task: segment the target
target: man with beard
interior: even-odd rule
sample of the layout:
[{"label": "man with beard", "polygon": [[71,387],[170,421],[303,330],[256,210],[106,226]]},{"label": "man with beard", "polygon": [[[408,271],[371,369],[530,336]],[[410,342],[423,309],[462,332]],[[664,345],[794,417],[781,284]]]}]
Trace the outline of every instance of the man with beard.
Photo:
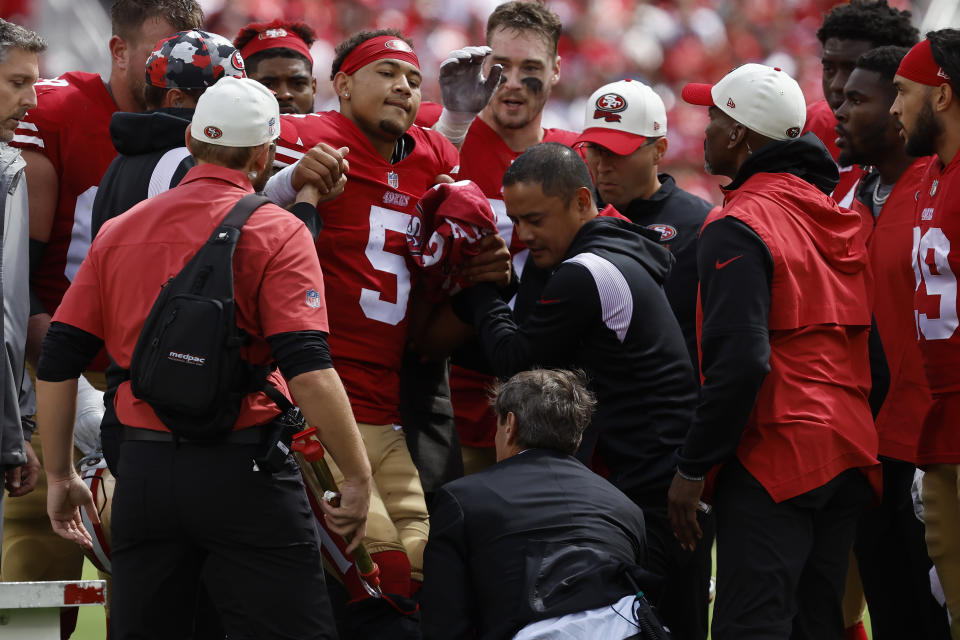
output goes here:
[{"label": "man with beard", "polygon": [[[919,34],[911,22],[911,13],[890,7],[886,0],[852,0],[848,3],[839,4],[827,13],[821,26],[816,34],[823,48],[822,61],[822,83],[824,99],[813,103],[808,107],[804,132],[811,131],[821,140],[836,161],[839,151],[836,145],[834,128],[837,124],[834,112],[844,102],[843,87],[859,56],[866,51],[875,47],[889,45],[909,47],[917,42]],[[856,165],[840,166],[840,180],[832,195],[834,199],[843,206],[849,206],[854,196],[854,188],[862,173]]]},{"label": "man with beard", "polygon": [[836,164],[813,134],[801,135],[806,107],[799,84],[778,68],[746,63],[713,85],[692,83],[682,90],[685,101],[710,108],[705,134],[705,158],[708,172],[729,177],[723,208],[710,213],[701,233],[698,251],[703,382],[693,421],[677,457],[677,470],[669,491],[669,513],[675,534],[686,548],[698,544],[701,532],[695,515],[709,475],[717,534],[717,595],[711,636],[718,640],[753,637],[838,640],[845,636],[841,600],[857,519],[871,497],[868,477],[879,484],[876,435],[867,398],[870,381],[868,349],[870,280],[859,215],[840,208],[827,195],[837,182]]},{"label": "man with beard", "polygon": [[901,258],[911,252],[917,188],[930,158],[914,158],[906,153],[896,119],[888,112],[897,94],[892,81],[907,48],[888,46],[871,50],[860,56],[844,87],[845,102],[836,110],[838,163],[844,166],[855,164],[871,167],[860,182],[852,208],[862,214],[874,282],[873,312],[879,341],[872,338],[873,360],[881,373],[874,376],[871,400],[878,435],[884,485],[881,505],[867,511],[859,522],[854,549],[876,639],[908,637],[916,633],[931,639],[950,637],[945,613],[931,595],[929,573],[931,565],[924,540],[924,526],[914,513],[911,494],[922,424],[932,402],[916,337],[912,306],[915,279],[911,264]]},{"label": "man with beard", "polygon": [[[115,0],[111,7],[112,32],[110,40],[111,68],[109,80],[83,71],[70,72],[53,79],[41,79],[36,85],[38,103],[17,126],[11,146],[20,148],[27,165],[26,178],[29,189],[31,306],[27,347],[27,361],[35,365],[51,317],[89,248],[92,205],[100,180],[116,153],[109,135],[110,118],[115,111],[142,111],[145,63],[155,44],[162,38],[181,30],[199,28],[204,15],[195,0]],[[7,559],[0,576],[4,581],[22,581],[80,579],[83,558],[78,548],[52,533],[45,512],[46,481],[42,475],[36,491],[25,497],[7,503],[3,546]],[[104,388],[102,372],[108,363],[103,355],[95,360],[88,374],[97,387]],[[32,441],[38,458],[43,459],[41,436]],[[75,608],[64,614],[75,618]]]},{"label": "man with beard", "polygon": [[917,464],[925,469],[923,492],[927,547],[941,581],[951,617],[951,632],[954,639],[960,638],[960,520],[960,466],[960,431],[955,427],[960,404],[960,375],[957,362],[960,351],[956,274],[960,272],[960,254],[952,244],[960,242],[960,102],[956,79],[960,77],[960,30],[946,29],[927,33],[927,39],[914,46],[901,62],[894,80],[898,93],[890,112],[900,121],[908,155],[916,157],[935,154],[919,185],[914,226],[912,258],[916,281],[914,308],[917,335],[933,403],[922,428],[917,455]]},{"label": "man with beard", "polygon": [[316,37],[313,29],[303,22],[282,21],[278,19],[268,23],[251,23],[241,29],[233,41],[243,57],[248,76],[260,82],[276,94],[281,114],[307,114],[313,112],[316,87],[316,79],[313,75],[313,58],[309,50]]}]

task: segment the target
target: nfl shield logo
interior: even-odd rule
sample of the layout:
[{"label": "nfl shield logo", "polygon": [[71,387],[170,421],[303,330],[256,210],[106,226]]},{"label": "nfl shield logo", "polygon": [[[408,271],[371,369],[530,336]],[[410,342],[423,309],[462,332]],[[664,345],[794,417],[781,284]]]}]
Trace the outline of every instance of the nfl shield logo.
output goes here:
[{"label": "nfl shield logo", "polygon": [[389,185],[393,188],[398,188],[399,184],[399,177],[397,173],[391,171],[387,173],[387,181]]},{"label": "nfl shield logo", "polygon": [[306,305],[311,308],[318,308],[322,305],[320,293],[315,290],[311,289],[306,291]]}]

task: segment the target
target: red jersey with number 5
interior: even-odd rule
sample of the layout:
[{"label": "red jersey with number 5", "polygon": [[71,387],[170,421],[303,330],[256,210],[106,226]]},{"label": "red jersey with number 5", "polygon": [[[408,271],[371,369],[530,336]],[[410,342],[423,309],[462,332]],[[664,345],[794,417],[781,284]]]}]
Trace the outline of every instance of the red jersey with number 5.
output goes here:
[{"label": "red jersey with number 5", "polygon": [[960,410],[960,337],[957,301],[957,274],[960,270],[960,153],[946,167],[935,157],[919,185],[915,226],[913,230],[913,261],[916,284],[914,306],[917,334],[934,403],[925,422],[918,453],[918,464],[960,464],[960,430],[955,426]]},{"label": "red jersey with number 5", "polygon": [[15,131],[11,146],[41,153],[52,162],[59,180],[57,204],[50,237],[41,262],[32,279],[32,287],[51,314],[57,309],[65,292],[89,249],[92,206],[98,185],[117,152],[112,143],[109,128],[111,117],[117,108],[100,75],[78,71],[64,74],[54,79],[41,79],[36,84],[38,106],[29,111]]},{"label": "red jersey with number 5", "polygon": [[393,165],[383,159],[353,122],[336,111],[302,116],[285,116],[277,151],[277,164],[289,164],[321,140],[335,148],[350,147],[348,181],[343,195],[319,207],[323,225],[316,244],[323,272],[330,329],[329,343],[335,367],[345,386],[357,421],[375,424],[399,424],[399,373],[406,340],[408,300],[411,288],[411,264],[408,257],[406,231],[414,206],[440,173],[456,176],[458,160],[456,149],[440,134],[413,125],[407,133],[415,146],[408,156]]}]

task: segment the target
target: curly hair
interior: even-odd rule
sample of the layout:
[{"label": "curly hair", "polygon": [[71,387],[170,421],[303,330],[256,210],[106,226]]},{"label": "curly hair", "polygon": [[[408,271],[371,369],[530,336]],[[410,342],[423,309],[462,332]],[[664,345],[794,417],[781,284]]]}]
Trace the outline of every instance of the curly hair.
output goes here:
[{"label": "curly hair", "polygon": [[396,29],[382,29],[374,31],[361,31],[352,35],[336,46],[334,59],[332,63],[331,81],[339,71],[345,59],[356,47],[370,39],[381,36],[392,36],[404,41],[413,49],[413,42]]},{"label": "curly hair", "polygon": [[935,61],[949,77],[949,82],[956,93],[960,79],[960,30],[954,29],[940,29],[942,30],[927,32],[927,38],[930,42],[931,52]]},{"label": "curly hair", "polygon": [[830,38],[865,41],[871,43],[873,47],[891,45],[910,47],[919,41],[919,32],[911,22],[911,12],[899,10],[889,6],[887,0],[851,0],[848,4],[837,5],[827,13],[820,28],[815,34],[822,45]]},{"label": "curly hair", "polygon": [[[267,23],[251,23],[242,28],[232,42],[238,51],[263,32],[270,29],[283,29],[298,36],[305,43],[308,48],[316,41],[316,33],[309,25],[303,22],[294,22],[277,19]],[[269,58],[289,58],[300,59],[306,62],[308,67],[312,73],[312,65],[309,59],[300,53],[290,49],[276,48],[258,52],[244,59],[247,69],[255,72],[257,66],[261,60]]]}]

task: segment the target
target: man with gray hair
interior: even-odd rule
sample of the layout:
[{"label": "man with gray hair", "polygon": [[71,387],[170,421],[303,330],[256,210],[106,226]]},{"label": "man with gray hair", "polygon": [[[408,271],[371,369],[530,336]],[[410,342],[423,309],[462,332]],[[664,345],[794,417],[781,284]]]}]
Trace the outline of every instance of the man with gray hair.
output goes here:
[{"label": "man with gray hair", "polygon": [[625,637],[637,632],[637,627],[614,611],[621,609],[630,620],[636,585],[648,581],[639,565],[646,553],[643,513],[627,496],[573,458],[597,403],[582,374],[563,370],[538,369],[518,373],[497,389],[492,403],[497,419],[495,465],[445,485],[437,494],[425,559],[425,580],[421,595],[422,625],[425,638],[509,638],[545,638],[562,627],[573,638]]},{"label": "man with gray hair", "polygon": [[[4,346],[0,368],[0,468],[3,474],[5,487],[11,497],[25,495],[34,488],[40,472],[40,465],[29,441],[32,434],[33,393],[29,378],[25,378],[25,351],[29,305],[28,231],[29,227],[26,183],[23,179],[25,164],[18,150],[6,144],[13,139],[15,129],[28,111],[36,105],[34,85],[38,78],[38,54],[47,48],[40,35],[0,18],[0,144],[0,240],[0,298],[3,302],[3,323],[0,328]],[[0,489],[0,532],[2,532],[3,494]]]}]

